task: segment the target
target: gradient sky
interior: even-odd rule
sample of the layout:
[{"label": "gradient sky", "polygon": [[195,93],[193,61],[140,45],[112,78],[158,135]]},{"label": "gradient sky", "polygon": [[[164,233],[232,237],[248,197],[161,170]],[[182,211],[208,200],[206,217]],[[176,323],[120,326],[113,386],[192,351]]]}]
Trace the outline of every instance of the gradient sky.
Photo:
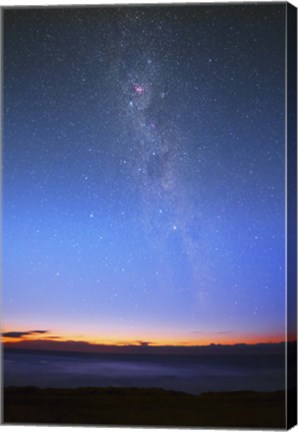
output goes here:
[{"label": "gradient sky", "polygon": [[188,344],[284,340],[285,309],[284,221],[285,161],[284,58],[285,3],[279,4],[221,5],[158,7],[23,9],[4,11],[4,74],[3,273],[4,285],[3,322],[5,331],[49,330],[50,334],[72,339],[114,343],[139,340],[159,343]]}]

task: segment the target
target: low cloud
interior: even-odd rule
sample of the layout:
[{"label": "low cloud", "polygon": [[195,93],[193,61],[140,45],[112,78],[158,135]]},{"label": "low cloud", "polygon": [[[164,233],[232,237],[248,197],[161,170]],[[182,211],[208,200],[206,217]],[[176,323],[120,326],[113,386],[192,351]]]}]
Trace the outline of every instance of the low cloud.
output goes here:
[{"label": "low cloud", "polygon": [[48,330],[32,330],[30,331],[16,331],[6,332],[2,333],[2,336],[10,338],[20,338],[24,336],[28,336],[38,334],[44,334],[48,333]]},{"label": "low cloud", "polygon": [[[224,345],[220,344],[185,346],[173,346],[169,345],[159,346],[155,344],[150,345],[150,342],[141,340],[135,341],[130,345],[116,345],[94,344],[82,341],[61,341],[46,337],[41,339],[33,338],[16,339],[12,341],[4,341],[4,349],[16,348],[19,349],[35,349],[47,351],[54,351],[90,353],[129,354],[139,354],[174,355],[182,354],[185,355],[228,355],[248,354],[252,355],[259,354],[284,354],[285,346],[284,342],[279,343],[247,344]],[[32,332],[10,332],[20,334],[26,333],[27,334]],[[293,350],[295,343],[293,342]]]},{"label": "low cloud", "polygon": [[147,341],[138,340],[135,342],[137,342],[139,346],[149,346],[154,344],[153,342]]}]

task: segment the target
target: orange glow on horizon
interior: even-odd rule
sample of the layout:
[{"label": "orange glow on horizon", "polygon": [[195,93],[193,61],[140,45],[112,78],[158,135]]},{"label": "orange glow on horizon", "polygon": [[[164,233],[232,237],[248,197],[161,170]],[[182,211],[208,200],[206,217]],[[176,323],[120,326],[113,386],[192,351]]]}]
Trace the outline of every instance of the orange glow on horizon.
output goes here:
[{"label": "orange glow on horizon", "polygon": [[[55,332],[36,333],[30,329],[20,332],[9,329],[3,330],[2,337],[3,344],[17,343],[27,341],[39,341],[58,342],[83,342],[92,345],[133,346],[137,346],[142,345],[142,343],[154,346],[204,346],[212,344],[232,345],[237,344],[277,343],[286,341],[283,333],[275,334],[229,334],[225,334],[207,333],[199,337],[190,337],[185,334],[177,335],[171,335],[168,331],[158,337],[148,337],[148,335],[127,334],[126,337],[122,332],[118,334],[113,333],[104,337],[97,337],[92,334],[86,335],[80,334],[76,334],[69,332]],[[12,337],[4,336],[5,333],[27,333],[16,338],[16,334]],[[291,335],[288,340],[296,340],[296,335]]]}]

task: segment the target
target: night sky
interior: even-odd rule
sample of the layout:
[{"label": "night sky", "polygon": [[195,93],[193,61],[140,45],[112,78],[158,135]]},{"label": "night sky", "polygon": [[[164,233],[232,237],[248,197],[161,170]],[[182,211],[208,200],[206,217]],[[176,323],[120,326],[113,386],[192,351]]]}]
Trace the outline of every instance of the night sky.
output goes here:
[{"label": "night sky", "polygon": [[4,10],[4,26],[3,267],[4,290],[3,321],[6,331],[48,331],[51,337],[107,343],[203,344],[284,340],[285,298],[285,135],[284,82],[285,4],[272,4],[184,6],[9,9]]}]

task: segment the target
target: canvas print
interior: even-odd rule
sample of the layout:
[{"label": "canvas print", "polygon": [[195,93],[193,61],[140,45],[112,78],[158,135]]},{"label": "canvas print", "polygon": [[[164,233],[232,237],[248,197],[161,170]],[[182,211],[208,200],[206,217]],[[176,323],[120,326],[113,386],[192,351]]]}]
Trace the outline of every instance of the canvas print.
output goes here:
[{"label": "canvas print", "polygon": [[296,156],[296,9],[287,2],[268,3],[86,6],[56,7],[14,7],[2,9],[3,139],[3,282],[2,331],[3,424],[242,428],[287,428],[296,424]]}]

